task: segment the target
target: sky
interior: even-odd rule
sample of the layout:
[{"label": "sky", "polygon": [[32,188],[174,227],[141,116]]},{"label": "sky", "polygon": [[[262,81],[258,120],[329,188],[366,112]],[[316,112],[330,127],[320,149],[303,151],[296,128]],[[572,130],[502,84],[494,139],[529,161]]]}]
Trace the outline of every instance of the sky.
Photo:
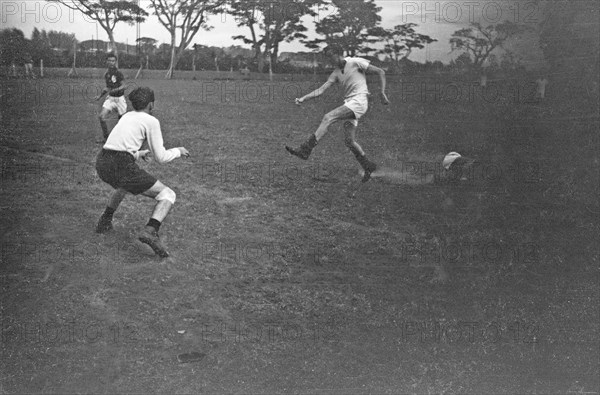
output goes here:
[{"label": "sky", "polygon": [[[392,28],[397,25],[410,22],[418,24],[417,32],[439,40],[420,50],[414,50],[409,59],[419,62],[440,60],[446,63],[460,54],[456,52],[450,53],[449,40],[453,32],[468,26],[472,21],[486,25],[507,20],[535,27],[541,18],[540,13],[534,3],[521,0],[472,0],[444,1],[426,0],[415,1],[393,0],[376,0],[376,4],[381,8],[381,27]],[[56,3],[51,3],[41,0],[16,1],[0,0],[0,19],[2,28],[19,28],[29,39],[34,28],[61,31],[74,34],[79,41],[89,40],[93,38],[108,41],[108,36],[98,24],[88,19],[78,12]],[[210,16],[209,23],[213,28],[209,31],[199,31],[192,42],[204,45],[226,47],[234,44],[249,47],[238,40],[233,40],[232,36],[250,33],[247,27],[238,28],[232,16],[225,14]],[[159,43],[170,42],[170,37],[166,29],[161,25],[156,16],[151,15],[140,27],[141,37],[151,37],[157,39]],[[536,51],[535,38],[527,37],[509,44],[510,50],[516,50],[526,63],[539,62],[540,53]],[[115,39],[119,42],[134,44],[136,39],[136,28],[120,22],[115,29]],[[333,10],[320,8],[315,17],[305,17],[304,22],[308,29],[308,38],[316,38],[314,23],[328,16]],[[290,43],[281,43],[280,52],[292,52],[309,51],[302,43],[297,41]],[[140,5],[150,12],[150,0],[140,0]]]}]

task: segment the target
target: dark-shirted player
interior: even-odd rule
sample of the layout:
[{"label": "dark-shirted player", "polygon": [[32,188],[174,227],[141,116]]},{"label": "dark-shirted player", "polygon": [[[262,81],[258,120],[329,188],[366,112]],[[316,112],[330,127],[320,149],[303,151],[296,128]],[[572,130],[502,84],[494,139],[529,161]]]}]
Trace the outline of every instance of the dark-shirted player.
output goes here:
[{"label": "dark-shirted player", "polygon": [[106,86],[102,91],[100,95],[96,96],[95,100],[100,100],[104,95],[108,94],[103,104],[102,109],[99,115],[99,120],[103,135],[102,142],[106,142],[109,134],[108,126],[106,122],[110,113],[116,110],[120,117],[127,112],[127,105],[124,94],[126,87],[123,83],[124,81],[124,75],[116,68],[117,58],[112,52],[107,55],[107,61],[108,69],[104,76],[105,80]]},{"label": "dark-shirted player", "polygon": [[[136,165],[136,159],[146,159],[150,152],[161,165],[180,157],[189,157],[189,152],[183,147],[165,149],[159,121],[151,115],[154,105],[154,93],[150,88],[140,87],[135,89],[129,94],[129,98],[135,111],[131,111],[124,115],[112,131],[97,158],[96,163],[96,169],[100,178],[115,189],[109,199],[108,204],[97,225],[96,233],[104,233],[112,229],[112,222],[113,214],[128,192],[135,195],[141,194],[157,201],[151,217],[144,230],[137,238],[142,242],[149,245],[157,255],[164,258],[170,256],[158,237],[158,232],[162,222],[166,217],[176,198],[175,192],[151,175]],[[144,142],[148,143],[150,150],[140,150]]]}]

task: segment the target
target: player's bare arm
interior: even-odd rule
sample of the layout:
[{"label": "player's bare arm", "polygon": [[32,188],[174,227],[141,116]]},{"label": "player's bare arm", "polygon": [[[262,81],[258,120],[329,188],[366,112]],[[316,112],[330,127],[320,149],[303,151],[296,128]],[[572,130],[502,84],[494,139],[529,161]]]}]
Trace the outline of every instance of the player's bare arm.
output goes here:
[{"label": "player's bare arm", "polygon": [[323,94],[333,83],[329,80],[328,80],[321,86],[315,90],[307,94],[300,98],[296,98],[295,101],[296,104],[300,104],[304,102],[304,101],[308,99],[315,98]]},{"label": "player's bare arm", "polygon": [[386,80],[385,71],[382,69],[378,67],[372,65],[368,65],[367,72],[375,73],[379,75],[380,79],[381,89],[380,95],[382,103],[386,105],[389,104],[389,100],[385,92],[386,88]]}]

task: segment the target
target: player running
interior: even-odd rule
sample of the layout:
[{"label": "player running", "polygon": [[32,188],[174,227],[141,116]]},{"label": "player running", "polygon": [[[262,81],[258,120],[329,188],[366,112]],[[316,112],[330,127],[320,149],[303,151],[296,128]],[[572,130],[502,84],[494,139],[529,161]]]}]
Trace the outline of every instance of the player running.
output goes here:
[{"label": "player running", "polygon": [[102,109],[98,117],[103,135],[103,140],[97,142],[105,143],[109,134],[108,127],[106,122],[110,113],[116,110],[118,113],[120,119],[127,111],[127,104],[124,95],[126,87],[123,83],[124,79],[124,75],[116,68],[117,59],[114,53],[108,53],[106,58],[107,60],[108,69],[104,76],[106,87],[102,90],[101,94],[95,97],[96,101],[101,99],[104,95],[108,94],[103,104]]},{"label": "player running", "polygon": [[381,103],[388,105],[389,101],[385,93],[386,85],[385,71],[371,64],[368,60],[358,57],[343,57],[343,49],[337,45],[331,45],[324,49],[325,56],[335,65],[335,69],[324,84],[317,89],[300,98],[296,98],[295,102],[299,105],[308,99],[320,96],[331,86],[335,83],[340,83],[344,90],[344,104],[325,114],[317,130],[298,148],[285,147],[288,152],[304,160],[308,159],[313,149],[328,130],[329,126],[337,121],[344,120],[345,144],[355,156],[364,171],[363,182],[367,182],[377,167],[375,163],[368,160],[362,148],[356,141],[356,132],[359,118],[365,114],[368,108],[368,97],[369,93],[365,73],[372,72],[379,74],[381,85]]},{"label": "player running", "polygon": [[[189,157],[189,153],[184,147],[165,149],[159,121],[151,115],[154,107],[154,93],[150,88],[140,87],[135,89],[129,94],[129,98],[135,111],[128,112],[122,117],[112,131],[97,158],[96,163],[96,169],[100,178],[115,189],[110,196],[108,204],[97,225],[96,233],[104,233],[112,229],[112,219],[114,213],[127,193],[135,195],[141,194],[157,201],[151,217],[145,228],[138,238],[142,242],[150,246],[156,254],[163,258],[168,257],[169,253],[159,239],[158,231],[162,223],[176,199],[175,192],[138,166],[134,161],[141,159],[147,160],[150,152],[161,165],[180,157]],[[139,150],[146,140],[150,150]]]}]

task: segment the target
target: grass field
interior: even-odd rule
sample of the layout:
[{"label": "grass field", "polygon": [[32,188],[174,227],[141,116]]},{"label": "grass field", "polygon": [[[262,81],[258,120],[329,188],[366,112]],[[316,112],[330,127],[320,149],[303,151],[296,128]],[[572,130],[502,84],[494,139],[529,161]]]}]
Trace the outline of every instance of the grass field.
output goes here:
[{"label": "grass field", "polygon": [[[100,132],[96,117],[101,103],[90,100],[102,86],[99,79],[48,78],[34,81],[3,81],[1,104],[2,330],[0,393],[421,393],[599,393],[598,199],[579,199],[599,163],[586,161],[597,146],[598,115],[553,97],[542,103],[531,98],[526,87],[515,97],[508,83],[498,82],[499,94],[462,90],[469,82],[434,76],[389,81],[389,107],[374,101],[360,125],[359,142],[382,169],[372,181],[361,185],[358,165],[344,146],[341,125],[334,126],[306,163],[290,156],[282,147],[301,143],[318,124],[322,115],[342,102],[338,91],[298,108],[292,99],[315,87],[313,81],[136,80],[156,90],[155,116],[160,120],[167,147],[186,146],[192,157],[161,166],[153,162],[142,165],[177,192],[178,200],[160,231],[173,256],[162,261],[135,237],[152,212],[153,200],[128,196],[115,215],[115,231],[97,236],[93,230],[111,189],[97,178],[93,165],[100,147],[93,142]],[[445,153],[454,150],[481,160],[481,166],[466,183],[442,182],[439,164]],[[571,161],[554,161],[546,152],[559,152],[573,138],[582,144]],[[180,364],[178,354],[200,352],[200,361]]]}]

